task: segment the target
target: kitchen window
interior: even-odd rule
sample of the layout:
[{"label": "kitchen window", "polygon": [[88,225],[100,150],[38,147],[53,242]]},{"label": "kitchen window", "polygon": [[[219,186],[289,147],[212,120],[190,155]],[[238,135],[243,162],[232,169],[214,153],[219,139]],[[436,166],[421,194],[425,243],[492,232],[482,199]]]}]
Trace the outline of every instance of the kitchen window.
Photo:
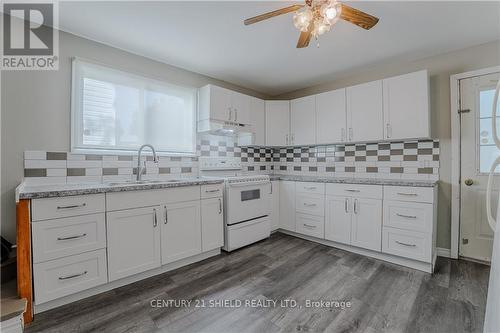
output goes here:
[{"label": "kitchen window", "polygon": [[74,59],[72,73],[72,126],[71,131],[72,151],[79,152],[135,152],[143,144],[148,143],[153,145],[158,152],[178,154],[194,154],[196,149],[196,89],[166,83],[96,64]]}]

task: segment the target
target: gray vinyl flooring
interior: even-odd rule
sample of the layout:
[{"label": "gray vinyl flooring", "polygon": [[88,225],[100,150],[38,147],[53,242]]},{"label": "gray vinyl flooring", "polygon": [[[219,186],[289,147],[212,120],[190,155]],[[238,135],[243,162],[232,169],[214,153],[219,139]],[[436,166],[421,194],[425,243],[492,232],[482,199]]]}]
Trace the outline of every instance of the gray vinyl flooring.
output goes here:
[{"label": "gray vinyl flooring", "polygon": [[[216,257],[36,315],[26,332],[295,332],[482,332],[489,272],[489,267],[476,263],[439,258],[433,275],[401,267],[279,233],[264,241],[228,254],[224,253]],[[350,302],[342,308],[336,304],[320,307],[307,307],[307,300],[330,300]],[[190,306],[169,306],[164,300],[192,300]],[[286,299],[297,301],[295,308],[279,302]],[[278,300],[276,306],[263,307],[268,300]],[[256,308],[246,304],[245,300],[261,303]],[[215,300],[225,300],[229,304],[215,303]],[[243,304],[239,307],[235,300],[241,300]]]}]

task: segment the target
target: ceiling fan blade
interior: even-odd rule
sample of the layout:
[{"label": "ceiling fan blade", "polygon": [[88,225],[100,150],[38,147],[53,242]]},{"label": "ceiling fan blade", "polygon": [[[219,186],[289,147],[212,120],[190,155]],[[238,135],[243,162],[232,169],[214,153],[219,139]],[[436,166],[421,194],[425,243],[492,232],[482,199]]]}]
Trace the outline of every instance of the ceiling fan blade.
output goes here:
[{"label": "ceiling fan blade", "polygon": [[285,14],[296,11],[304,6],[302,5],[294,5],[287,7],[283,8],[263,14],[244,20],[244,24],[247,25],[253,24],[273,17]]},{"label": "ceiling fan blade", "polygon": [[340,17],[341,18],[362,28],[368,30],[377,24],[379,20],[379,18],[373,16],[351,7],[344,4],[340,4],[342,5]]},{"label": "ceiling fan blade", "polygon": [[309,27],[308,31],[304,32],[301,32],[301,33],[298,40],[296,48],[304,48],[308,46],[311,38],[312,36],[312,30],[313,26],[312,23]]}]

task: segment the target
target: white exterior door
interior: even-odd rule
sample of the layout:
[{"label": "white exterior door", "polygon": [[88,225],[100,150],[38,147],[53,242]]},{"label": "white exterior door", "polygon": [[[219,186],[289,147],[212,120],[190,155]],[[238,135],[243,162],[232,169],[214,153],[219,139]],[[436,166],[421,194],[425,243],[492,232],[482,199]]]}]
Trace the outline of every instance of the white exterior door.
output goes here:
[{"label": "white exterior door", "polygon": [[290,130],[290,112],[289,101],[265,101],[266,117],[266,125],[265,129],[266,145],[271,146],[284,146],[288,145],[288,138]]},{"label": "white exterior door", "polygon": [[204,252],[222,247],[224,245],[223,226],[223,209],[222,198],[214,198],[210,199],[205,199],[201,201],[201,224],[202,246],[202,251]]},{"label": "white exterior door", "polygon": [[346,114],[346,89],[340,89],[316,95],[316,144],[327,144],[345,142],[347,138],[346,135],[346,127],[347,123]]},{"label": "white exterior door", "polygon": [[346,88],[347,110],[348,130],[347,136],[349,142],[379,141],[383,139],[384,135],[383,128],[383,104],[382,81],[380,80]]},{"label": "white exterior door", "polygon": [[161,265],[160,248],[160,229],[162,206],[153,206],[155,207],[138,208],[112,212],[107,212],[107,232],[108,273],[110,282],[112,281],[162,266]]},{"label": "white exterior door", "polygon": [[172,262],[194,255],[201,253],[201,228],[200,205],[200,201],[192,201],[166,205],[166,214],[162,220],[161,227],[161,258],[162,264],[166,264]]},{"label": "white exterior door", "polygon": [[351,245],[376,251],[381,251],[382,223],[382,200],[377,199],[355,198],[351,198],[352,204]]},{"label": "white exterior door", "polygon": [[270,217],[271,223],[271,231],[278,229],[280,225],[280,220],[279,222],[280,216],[280,181],[271,181],[271,202],[272,200],[271,209],[271,213]]},{"label": "white exterior door", "polygon": [[[495,158],[500,155],[500,151],[495,145],[492,138],[492,108],[494,89],[500,77],[499,73],[460,80],[460,99],[461,109],[470,111],[461,113],[461,199],[459,255],[464,257],[487,261],[491,260],[493,241],[493,233],[487,221],[485,194],[488,173]],[[499,175],[496,180],[496,184],[493,188],[492,195],[492,211],[497,211]],[[497,122],[499,133],[500,131],[500,116]],[[500,172],[499,167],[496,172]]]},{"label": "white exterior door", "polygon": [[337,196],[327,196],[325,214],[325,239],[345,244],[351,244],[351,206],[352,198]]},{"label": "white exterior door", "polygon": [[280,191],[279,200],[280,202],[279,207],[280,215],[279,213],[280,224],[280,228],[291,231],[295,231],[295,182],[287,181],[280,181]]},{"label": "white exterior door", "polygon": [[308,145],[316,143],[316,114],[315,110],[316,106],[315,95],[292,100],[290,103],[291,145]]},{"label": "white exterior door", "polygon": [[413,138],[423,138],[430,137],[428,78],[428,72],[425,70],[382,80],[383,86],[384,104],[383,102],[385,127],[384,126],[385,139],[392,139],[390,140]]}]

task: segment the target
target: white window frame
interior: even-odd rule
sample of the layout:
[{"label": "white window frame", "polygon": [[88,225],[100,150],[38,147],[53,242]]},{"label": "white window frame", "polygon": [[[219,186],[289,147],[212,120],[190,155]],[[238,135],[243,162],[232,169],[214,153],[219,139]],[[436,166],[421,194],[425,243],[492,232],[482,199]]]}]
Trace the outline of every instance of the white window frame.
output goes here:
[{"label": "white window frame", "polygon": [[77,96],[81,98],[80,85],[75,74],[77,62],[105,67],[111,70],[122,72],[133,77],[150,83],[157,86],[174,85],[189,89],[193,89],[194,100],[193,102],[195,106],[193,112],[193,124],[192,151],[180,152],[166,151],[160,149],[156,150],[157,155],[164,156],[183,156],[192,157],[197,156],[197,113],[198,97],[197,88],[172,83],[155,79],[134,73],[127,70],[90,60],[77,57],[73,57],[71,68],[71,89],[70,142],[71,152],[77,154],[121,155],[137,155],[137,149],[124,149],[86,148],[78,145],[81,125],[80,127],[78,112],[79,104]]}]

